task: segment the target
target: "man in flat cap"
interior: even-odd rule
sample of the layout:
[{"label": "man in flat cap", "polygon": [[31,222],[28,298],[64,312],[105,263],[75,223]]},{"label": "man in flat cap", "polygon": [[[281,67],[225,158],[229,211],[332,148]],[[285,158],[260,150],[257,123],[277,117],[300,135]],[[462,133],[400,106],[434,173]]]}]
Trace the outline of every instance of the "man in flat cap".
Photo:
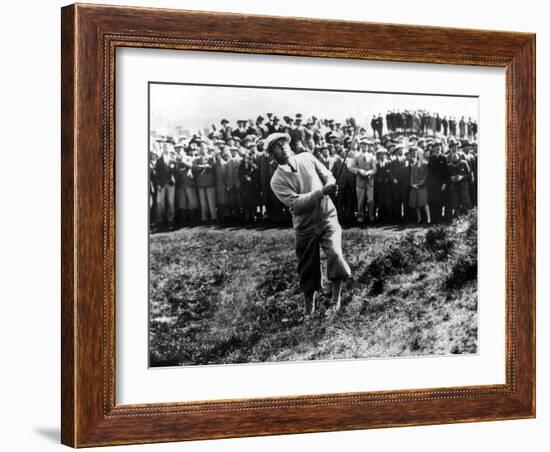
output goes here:
[{"label": "man in flat cap", "polygon": [[295,153],[300,153],[305,149],[306,137],[306,133],[305,128],[302,124],[302,116],[300,113],[296,115],[295,126],[290,131],[291,142],[290,145],[292,149]]},{"label": "man in flat cap", "polygon": [[294,156],[290,148],[290,135],[283,133],[275,133],[268,136],[264,143],[265,149],[278,164],[277,168],[271,179],[270,185],[277,198],[288,207],[292,215],[293,226],[296,236],[296,253],[298,261],[297,267],[300,279],[300,286],[304,295],[304,309],[307,316],[316,310],[315,293],[322,288],[322,279],[320,253],[321,246],[327,257],[327,277],[331,280],[332,302],[337,311],[341,306],[341,292],[343,280],[351,275],[350,268],[343,256],[341,241],[341,228],[338,222],[336,209],[329,196],[337,193],[337,187],[333,175],[312,154],[305,152]]},{"label": "man in flat cap", "polygon": [[219,132],[220,136],[220,138],[224,140],[226,143],[232,136],[232,129],[229,125],[229,121],[225,118],[221,120],[221,126],[222,126]]},{"label": "man in flat cap", "polygon": [[375,214],[374,207],[374,179],[377,169],[375,156],[369,150],[371,143],[366,139],[360,140],[360,152],[355,155],[350,162],[349,169],[352,174],[356,175],[356,183],[358,222],[363,224],[365,220],[365,210],[367,210],[370,222],[373,223]]},{"label": "man in flat cap", "polygon": [[257,117],[255,127],[254,126],[255,133],[258,137],[263,139],[267,137],[268,133],[268,128],[264,123],[264,119],[261,115]]}]

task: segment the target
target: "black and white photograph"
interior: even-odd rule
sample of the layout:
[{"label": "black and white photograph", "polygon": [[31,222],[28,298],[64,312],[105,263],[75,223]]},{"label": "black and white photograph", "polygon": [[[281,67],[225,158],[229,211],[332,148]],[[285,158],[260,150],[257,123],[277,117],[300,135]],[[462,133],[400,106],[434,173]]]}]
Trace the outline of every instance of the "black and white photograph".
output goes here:
[{"label": "black and white photograph", "polygon": [[148,85],[148,153],[149,259],[148,354],[150,367],[188,366],[463,355],[478,354],[478,185],[479,97],[465,94],[356,91],[310,88],[192,84],[152,81]]}]

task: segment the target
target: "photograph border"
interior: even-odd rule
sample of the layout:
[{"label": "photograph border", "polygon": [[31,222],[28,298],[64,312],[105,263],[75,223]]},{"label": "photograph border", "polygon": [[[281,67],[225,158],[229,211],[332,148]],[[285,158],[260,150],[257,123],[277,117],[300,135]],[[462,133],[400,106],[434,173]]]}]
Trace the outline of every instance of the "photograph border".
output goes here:
[{"label": "photograph border", "polygon": [[[61,361],[62,408],[61,443],[78,447],[311,432],[535,417],[535,34],[265,16],[76,4],[62,8],[61,35],[62,110],[61,151],[62,260]],[[115,80],[116,48],[135,47],[317,57],[501,67],[506,69],[506,274],[506,372],[506,384],[498,385],[333,394],[306,396],[133,405],[115,404]]]},{"label": "photograph border", "polygon": [[[163,81],[150,80],[147,83],[147,127],[148,131],[147,142],[147,151],[151,148],[151,85],[175,86],[225,88],[232,88],[278,90],[317,92],[344,93],[405,96],[448,97],[476,99],[478,102],[478,115],[479,113],[479,94],[424,93],[418,92],[402,92],[348,89],[312,88],[281,86],[244,85],[234,84]],[[148,305],[147,312],[147,329],[148,333],[147,348],[147,361],[148,369],[176,368],[187,367],[183,365],[161,366],[151,366],[151,333],[150,329],[151,325],[151,241],[153,234],[149,228],[148,232],[148,241],[147,284],[148,288],[147,301]],[[378,356],[370,358],[350,358],[316,359],[314,361],[340,361],[354,359],[389,359],[410,358],[410,356]],[[281,361],[266,361],[261,364],[291,364],[297,362],[311,362],[314,360],[283,360]],[[229,364],[215,363],[208,364],[208,366],[217,366],[222,365],[227,366],[257,364],[257,363],[238,362]],[[149,185],[151,181],[151,176],[147,168],[146,198],[149,198]],[[476,338],[476,352],[466,354],[470,356],[479,355],[479,331]],[[449,354],[417,355],[423,357],[458,356]],[[151,227],[151,216],[148,208],[148,215],[147,226]],[[479,289],[477,282],[479,274],[479,269],[476,274],[476,297]],[[476,329],[479,330],[479,319],[477,319]],[[476,312],[479,317],[479,305]],[[204,366],[204,364],[196,364],[195,366]]]}]

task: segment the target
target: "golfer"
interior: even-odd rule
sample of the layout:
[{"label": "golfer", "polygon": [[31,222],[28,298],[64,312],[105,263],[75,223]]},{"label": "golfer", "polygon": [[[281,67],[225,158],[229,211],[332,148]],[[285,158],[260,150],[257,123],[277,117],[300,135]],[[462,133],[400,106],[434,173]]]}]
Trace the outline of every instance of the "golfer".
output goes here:
[{"label": "golfer", "polygon": [[280,201],[288,207],[292,215],[293,225],[296,237],[296,252],[298,263],[297,268],[300,279],[300,287],[304,294],[304,309],[306,316],[315,312],[315,293],[322,288],[322,279],[320,255],[320,247],[322,247],[327,257],[327,277],[331,281],[332,303],[337,311],[341,306],[341,292],[343,280],[351,275],[350,268],[343,256],[341,241],[341,228],[338,221],[336,209],[329,195],[335,195],[337,191],[335,179],[330,171],[308,152],[303,152],[295,156],[290,149],[290,136],[285,133],[271,133],[264,141],[264,149],[279,164],[270,181],[272,190]]}]

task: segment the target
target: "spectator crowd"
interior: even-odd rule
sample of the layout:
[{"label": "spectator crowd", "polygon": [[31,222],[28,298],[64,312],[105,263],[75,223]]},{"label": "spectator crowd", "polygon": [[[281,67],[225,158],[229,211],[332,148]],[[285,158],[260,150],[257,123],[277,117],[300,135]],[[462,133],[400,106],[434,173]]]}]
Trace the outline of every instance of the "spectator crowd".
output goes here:
[{"label": "spectator crowd", "polygon": [[337,208],[340,222],[345,225],[368,224],[438,223],[450,220],[477,205],[477,122],[470,119],[442,116],[424,111],[393,110],[384,115],[374,115],[368,125],[354,127],[355,121],[350,118],[340,122],[333,119],[312,117],[303,118],[301,114],[280,118],[270,113],[255,119],[238,120],[233,127],[225,118],[209,129],[195,134],[175,136],[161,135],[154,131],[150,132],[149,183],[150,224],[152,230],[162,230],[191,225],[218,223],[223,224],[250,224],[264,222],[283,224],[290,222],[290,213],[271,191],[270,181],[277,165],[263,149],[263,140],[273,132],[288,133],[293,153],[310,152],[337,177],[338,191],[333,200]]}]

